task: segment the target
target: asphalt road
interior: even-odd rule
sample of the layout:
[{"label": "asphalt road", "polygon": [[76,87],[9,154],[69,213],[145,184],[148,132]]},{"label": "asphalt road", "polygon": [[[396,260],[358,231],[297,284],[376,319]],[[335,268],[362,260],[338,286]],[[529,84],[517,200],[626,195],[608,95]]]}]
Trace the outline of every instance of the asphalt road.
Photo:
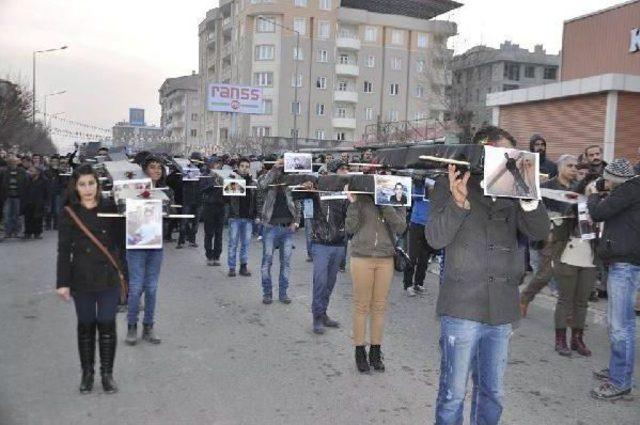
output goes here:
[{"label": "asphalt road", "polygon": [[[332,424],[433,424],[439,365],[438,338],[439,326],[434,313],[437,290],[436,276],[429,274],[426,295],[410,299],[403,295],[400,275],[396,275],[391,292],[384,345],[387,373],[362,376],[355,370],[351,340],[351,283],[349,273],[340,274],[329,312],[344,325],[320,337],[311,333],[310,300],[311,264],[305,262],[304,235],[298,232],[292,270],[291,305],[262,305],[258,271],[262,245],[254,240],[251,252],[252,278],[227,278],[225,267],[206,267],[202,249],[167,247],[158,296],[156,329],[163,342],[159,347],[142,344],[131,348],[122,343],[126,327],[124,315],[118,315],[119,343],[114,373],[121,392],[111,396],[103,394],[98,382],[92,395],[80,396],[77,391],[80,375],[75,336],[75,316],[72,305],[55,298],[53,290],[55,280],[56,234],[49,232],[42,241],[6,241],[0,244],[0,339],[0,425],[175,424]],[[586,340],[595,354],[590,358],[560,358],[553,350],[553,300],[538,297],[528,317],[513,334],[506,378],[506,402],[502,424],[577,424],[640,425],[640,401],[636,395],[615,403],[592,400],[587,393],[595,384],[591,372],[606,365],[608,358],[608,340],[603,315],[604,301],[590,312]],[[640,356],[636,360],[636,379],[640,373]]]}]

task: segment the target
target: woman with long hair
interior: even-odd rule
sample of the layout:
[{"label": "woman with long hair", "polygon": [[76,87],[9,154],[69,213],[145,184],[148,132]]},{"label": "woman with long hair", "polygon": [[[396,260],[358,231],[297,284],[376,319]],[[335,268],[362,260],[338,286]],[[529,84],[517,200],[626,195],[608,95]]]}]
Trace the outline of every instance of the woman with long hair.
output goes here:
[{"label": "woman with long hair", "polygon": [[[99,179],[92,166],[84,164],[75,169],[69,182],[66,205],[60,215],[59,226],[57,272],[57,294],[66,301],[73,299],[77,315],[77,335],[82,374],[79,390],[83,395],[93,390],[95,355],[96,329],[98,333],[102,384],[105,393],[113,393],[118,390],[113,379],[113,370],[116,348],[116,311],[121,288],[121,283],[119,265],[111,261],[118,258],[117,253],[122,246],[124,232],[119,219],[98,218],[98,212],[116,212],[114,204],[101,198]],[[102,250],[82,228],[82,225],[107,251],[111,258]]]}]

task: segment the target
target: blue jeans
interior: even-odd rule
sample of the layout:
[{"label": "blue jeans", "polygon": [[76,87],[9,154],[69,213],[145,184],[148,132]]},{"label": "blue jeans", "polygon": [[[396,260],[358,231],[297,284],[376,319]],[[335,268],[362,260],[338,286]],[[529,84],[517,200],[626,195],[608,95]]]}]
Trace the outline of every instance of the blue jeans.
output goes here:
[{"label": "blue jeans", "polygon": [[273,260],[273,253],[275,248],[279,246],[280,254],[279,296],[282,300],[287,294],[287,289],[289,285],[290,263],[293,247],[293,232],[290,227],[274,226],[265,224],[263,228],[263,254],[261,268],[263,294],[271,296],[272,292],[271,268]]},{"label": "blue jeans", "polygon": [[609,268],[607,285],[608,299],[608,309],[609,335],[611,347],[611,355],[609,365],[610,382],[618,389],[625,390],[633,387],[633,379],[635,355],[635,326],[636,318],[634,308],[636,296],[636,291],[640,289],[640,266],[633,265],[628,263],[613,263]]},{"label": "blue jeans", "polygon": [[140,249],[138,250],[127,250],[126,254],[129,276],[128,313],[128,324],[131,325],[137,324],[140,299],[143,291],[145,295],[145,309],[144,313],[143,324],[153,325],[156,301],[156,296],[163,255],[163,249]]},{"label": "blue jeans", "polygon": [[306,240],[307,256],[309,257],[313,257],[312,242],[312,225],[313,219],[309,218],[305,218],[304,220],[305,236]]},{"label": "blue jeans", "polygon": [[312,251],[314,260],[313,267],[313,289],[312,312],[313,316],[317,317],[326,313],[331,295],[335,285],[340,265],[344,258],[344,246],[331,246],[314,243],[312,247]]},{"label": "blue jeans", "polygon": [[442,316],[440,341],[441,357],[440,379],[436,410],[436,425],[462,424],[465,394],[469,373],[472,374],[473,386],[470,425],[482,424],[498,424],[502,413],[504,396],[503,385],[503,377],[507,364],[509,343],[512,330],[511,324],[493,326],[478,322],[446,316]]},{"label": "blue jeans", "polygon": [[245,266],[248,262],[248,252],[251,241],[253,226],[253,220],[244,218],[231,218],[229,221],[229,232],[228,255],[228,265],[229,269],[236,269],[237,252],[238,242],[240,242],[240,264]]},{"label": "blue jeans", "polygon": [[4,228],[5,236],[12,235],[16,235],[19,231],[20,203],[20,198],[15,198],[9,197],[5,199],[3,207],[3,212]]}]

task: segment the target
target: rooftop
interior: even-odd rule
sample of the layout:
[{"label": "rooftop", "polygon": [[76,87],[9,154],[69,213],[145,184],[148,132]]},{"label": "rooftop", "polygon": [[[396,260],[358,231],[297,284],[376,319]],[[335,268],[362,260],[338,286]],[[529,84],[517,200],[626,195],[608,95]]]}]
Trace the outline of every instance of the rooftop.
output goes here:
[{"label": "rooftop", "polygon": [[163,83],[159,90],[162,95],[167,95],[174,91],[179,90],[183,90],[198,91],[200,87],[200,75],[193,73],[195,74],[190,75],[166,79]]},{"label": "rooftop", "polygon": [[341,7],[357,9],[361,9],[376,13],[400,15],[423,19],[430,19],[458,8],[463,4],[449,0],[341,0]]},{"label": "rooftop", "polygon": [[542,45],[536,45],[533,51],[523,48],[516,44],[509,41],[506,41],[501,44],[499,49],[494,48],[482,45],[473,47],[461,54],[454,57],[453,62],[453,68],[458,69],[485,64],[504,61],[511,62],[522,62],[539,64],[544,65],[559,65],[560,59],[559,54],[548,54]]}]

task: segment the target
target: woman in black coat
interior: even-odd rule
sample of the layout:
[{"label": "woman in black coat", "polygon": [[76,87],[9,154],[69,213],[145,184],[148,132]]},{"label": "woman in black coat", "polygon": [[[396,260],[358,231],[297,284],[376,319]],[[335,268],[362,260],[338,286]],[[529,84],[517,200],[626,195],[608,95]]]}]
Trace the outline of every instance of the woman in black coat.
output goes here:
[{"label": "woman in black coat", "polygon": [[[78,319],[77,328],[78,346],[82,370],[80,392],[84,394],[92,392],[94,376],[96,327],[98,331],[102,383],[105,393],[113,393],[117,391],[113,376],[113,366],[116,348],[116,324],[115,319],[121,284],[118,271],[108,258],[79,227],[65,208],[61,213],[59,223],[58,258],[57,263],[57,294],[67,301],[73,298]],[[124,233],[122,222],[117,219],[100,218],[96,215],[100,212],[116,212],[115,207],[112,202],[102,199],[98,177],[90,165],[82,165],[75,169],[68,186],[67,204],[89,230],[117,261],[117,252],[122,247]]]},{"label": "woman in black coat", "polygon": [[50,202],[49,187],[49,183],[45,177],[41,168],[33,166],[29,168],[29,177],[21,200],[25,226],[23,239],[29,239],[33,236],[36,239],[40,239],[43,231],[43,222],[46,209]]}]

